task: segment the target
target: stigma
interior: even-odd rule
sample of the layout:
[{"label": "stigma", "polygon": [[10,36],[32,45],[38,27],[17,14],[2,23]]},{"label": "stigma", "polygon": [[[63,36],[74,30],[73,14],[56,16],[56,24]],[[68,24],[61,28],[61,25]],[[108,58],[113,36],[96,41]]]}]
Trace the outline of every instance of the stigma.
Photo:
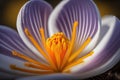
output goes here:
[{"label": "stigma", "polygon": [[39,33],[40,31],[41,39],[41,40],[43,44],[43,46],[46,51],[44,51],[26,27],[24,31],[27,37],[35,47],[43,56],[48,62],[48,64],[44,64],[29,57],[25,55],[13,50],[12,53],[13,55],[25,60],[27,61],[24,64],[24,66],[30,68],[39,69],[40,71],[33,70],[22,68],[16,65],[12,64],[10,65],[10,69],[19,71],[24,72],[38,74],[43,74],[60,73],[70,73],[70,69],[75,66],[84,62],[84,59],[88,58],[90,56],[95,52],[91,51],[85,55],[81,57],[78,57],[80,54],[86,47],[90,42],[91,41],[91,37],[88,37],[80,47],[77,51],[73,52],[75,41],[77,37],[76,33],[77,31],[77,27],[79,26],[77,21],[76,20],[73,24],[72,30],[71,37],[69,40],[63,32],[59,32],[54,34],[50,37],[46,39],[45,33],[43,28],[40,28]]},{"label": "stigma", "polygon": [[67,50],[68,50],[70,44],[70,40],[68,40],[66,36],[65,37],[64,33],[60,32],[61,33],[57,33],[55,34],[51,37],[46,40],[46,44],[48,53],[50,56],[50,57],[54,63],[58,70],[59,71],[60,71],[60,67],[62,63],[62,59],[63,60]]}]

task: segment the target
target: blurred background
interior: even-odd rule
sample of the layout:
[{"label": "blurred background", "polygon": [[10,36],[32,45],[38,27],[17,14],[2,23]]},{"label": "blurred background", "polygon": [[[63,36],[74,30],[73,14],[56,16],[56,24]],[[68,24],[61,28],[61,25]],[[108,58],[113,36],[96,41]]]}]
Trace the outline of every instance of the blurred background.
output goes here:
[{"label": "blurred background", "polygon": [[[24,3],[28,1],[29,0],[0,0],[0,24],[5,25],[12,27],[14,27],[15,29],[16,25],[16,19],[19,11],[21,7]],[[98,7],[100,11],[101,16],[108,15],[108,14],[110,15],[114,15],[120,18],[120,0],[94,0]],[[54,7],[62,0],[45,0],[48,2]]]},{"label": "blurred background", "polygon": [[[13,28],[16,29],[16,21],[18,13],[21,7],[24,3],[28,1],[29,0],[0,0],[0,25],[5,25]],[[99,9],[100,13],[102,17],[105,15],[114,15],[118,17],[120,20],[120,0],[92,0],[95,2]],[[120,80],[120,64],[119,62],[116,66],[107,72],[92,78],[86,79],[89,80]],[[45,0],[48,2],[54,7],[62,0]]]}]

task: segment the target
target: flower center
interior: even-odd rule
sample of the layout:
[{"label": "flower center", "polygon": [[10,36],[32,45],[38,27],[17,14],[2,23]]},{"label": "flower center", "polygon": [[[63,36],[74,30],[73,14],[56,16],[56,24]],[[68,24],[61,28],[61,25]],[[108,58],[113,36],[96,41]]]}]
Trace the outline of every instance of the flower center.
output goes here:
[{"label": "flower center", "polygon": [[58,33],[55,34],[51,37],[46,40],[46,44],[48,53],[50,56],[50,57],[54,63],[57,67],[58,71],[60,68],[60,64],[61,66],[62,61],[64,58],[66,52],[70,44],[69,42],[70,42],[62,32]]},{"label": "flower center", "polygon": [[51,37],[46,40],[47,49],[50,51],[50,54],[51,52],[55,54],[65,54],[67,49],[68,49],[69,43],[69,41],[62,32],[61,33],[57,33],[55,34]]},{"label": "flower center", "polygon": [[38,74],[47,74],[54,73],[63,72],[67,73],[70,72],[70,69],[75,66],[85,61],[84,60],[84,59],[90,56],[94,53],[93,51],[89,52],[89,53],[82,57],[78,57],[80,53],[84,50],[86,46],[90,43],[91,39],[90,37],[87,38],[77,51],[76,51],[72,53],[74,44],[75,43],[76,35],[76,31],[78,26],[78,22],[76,20],[73,24],[73,28],[71,36],[71,37],[70,41],[62,32],[59,32],[55,34],[46,40],[44,32],[44,29],[42,28],[40,28],[40,33],[43,45],[43,47],[44,47],[46,51],[44,51],[32,35],[26,27],[25,30],[24,29],[26,35],[31,42],[36,48],[43,56],[48,62],[48,64],[44,64],[29,57],[25,55],[20,53],[13,50],[12,53],[13,55],[23,59],[27,61],[24,64],[24,66],[30,68],[34,68],[35,70],[31,69],[33,70],[30,69],[18,67],[15,65],[11,64],[10,67],[13,70],[15,70],[23,72]]}]

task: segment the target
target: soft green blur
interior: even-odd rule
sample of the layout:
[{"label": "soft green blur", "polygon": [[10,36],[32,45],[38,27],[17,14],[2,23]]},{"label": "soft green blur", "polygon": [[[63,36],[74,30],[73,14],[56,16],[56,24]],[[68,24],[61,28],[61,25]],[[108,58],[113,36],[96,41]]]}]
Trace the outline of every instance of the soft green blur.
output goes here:
[{"label": "soft green blur", "polygon": [[[26,0],[0,0],[0,24],[9,26],[15,28],[16,28],[16,21],[19,10],[24,3],[28,1]],[[100,11],[101,16],[108,15],[115,15],[120,18],[120,10],[119,10],[120,8],[119,3],[120,5],[120,1],[118,0],[94,0]],[[47,1],[53,6],[55,7],[61,0],[45,0]]]}]

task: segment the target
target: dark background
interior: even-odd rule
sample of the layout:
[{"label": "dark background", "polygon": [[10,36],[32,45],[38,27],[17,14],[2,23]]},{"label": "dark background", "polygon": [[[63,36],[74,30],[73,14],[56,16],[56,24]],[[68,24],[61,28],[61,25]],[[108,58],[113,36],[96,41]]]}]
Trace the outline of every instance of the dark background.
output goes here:
[{"label": "dark background", "polygon": [[[16,21],[19,10],[24,3],[28,1],[29,0],[0,0],[0,25],[5,25],[16,29]],[[120,20],[120,0],[92,0],[95,2],[99,9],[101,16],[102,17],[106,15],[114,15],[118,17]],[[92,78],[86,79],[89,80],[120,80],[120,61],[117,65],[110,70],[105,73],[102,74]],[[45,0],[48,2],[54,7],[62,0]]]},{"label": "dark background", "polygon": [[[17,15],[19,11],[19,10],[24,3],[28,1],[29,0],[0,0],[0,24],[2,25],[6,25],[12,27],[14,27],[15,29],[16,25],[16,21]],[[107,15],[107,14],[111,15],[115,15],[120,18],[120,0],[94,0],[98,7],[100,11],[101,16]],[[62,0],[45,0],[48,2],[54,7]]]}]

